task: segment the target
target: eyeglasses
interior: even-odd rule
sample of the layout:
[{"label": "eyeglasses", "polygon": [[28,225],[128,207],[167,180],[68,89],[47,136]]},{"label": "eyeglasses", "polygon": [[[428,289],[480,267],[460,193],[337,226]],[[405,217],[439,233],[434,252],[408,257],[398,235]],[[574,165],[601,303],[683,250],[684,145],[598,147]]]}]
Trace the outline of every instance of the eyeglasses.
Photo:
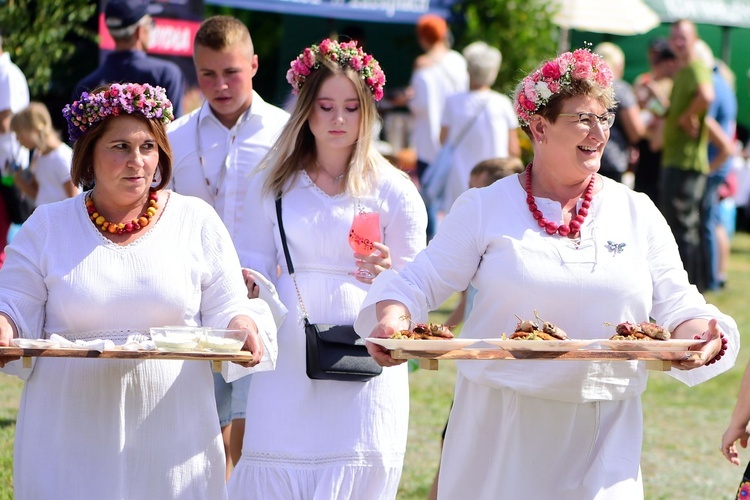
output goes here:
[{"label": "eyeglasses", "polygon": [[615,121],[615,113],[607,112],[601,115],[597,115],[594,113],[581,112],[583,113],[561,113],[557,116],[564,116],[577,117],[578,122],[591,129],[597,121],[600,126],[603,130],[607,130],[611,128]]}]

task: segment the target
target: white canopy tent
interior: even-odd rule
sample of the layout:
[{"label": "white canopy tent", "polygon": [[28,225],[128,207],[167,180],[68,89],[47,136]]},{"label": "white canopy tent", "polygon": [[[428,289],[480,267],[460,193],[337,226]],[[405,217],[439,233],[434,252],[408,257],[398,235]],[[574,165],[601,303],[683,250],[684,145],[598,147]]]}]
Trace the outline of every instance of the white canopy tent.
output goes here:
[{"label": "white canopy tent", "polygon": [[658,26],[661,22],[659,16],[641,0],[554,0],[551,6],[557,10],[552,19],[561,29],[559,48],[561,52],[569,49],[569,31],[573,29],[583,31],[623,35],[629,35],[645,33]]}]

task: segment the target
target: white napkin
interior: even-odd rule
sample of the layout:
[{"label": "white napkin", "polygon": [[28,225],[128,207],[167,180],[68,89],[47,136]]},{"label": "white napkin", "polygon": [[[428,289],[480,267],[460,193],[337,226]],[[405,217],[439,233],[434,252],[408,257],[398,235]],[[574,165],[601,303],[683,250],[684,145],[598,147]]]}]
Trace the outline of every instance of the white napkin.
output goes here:
[{"label": "white napkin", "polygon": [[52,348],[60,346],[57,342],[52,341],[48,339],[37,339],[17,338],[13,338],[10,342],[11,346],[19,347],[25,349],[35,349]]},{"label": "white napkin", "polygon": [[257,271],[247,268],[242,268],[248,271],[253,277],[256,283],[259,287],[259,298],[265,301],[268,305],[270,309],[277,327],[279,327],[288,313],[288,310],[280,300],[277,292],[272,282],[267,279],[264,275]]},{"label": "white napkin", "polygon": [[57,343],[59,347],[83,349],[92,350],[96,350],[100,352],[104,351],[106,349],[110,349],[116,347],[113,341],[109,339],[96,339],[87,341],[81,340],[71,341],[57,334],[51,334],[49,340]]},{"label": "white napkin", "polygon": [[[121,350],[133,351],[142,350],[157,350],[153,340],[148,339],[142,340],[137,340],[138,338],[142,338],[142,334],[137,334],[135,335],[130,335],[124,344],[120,345],[113,346],[112,349]],[[107,349],[111,349],[108,346]]]}]

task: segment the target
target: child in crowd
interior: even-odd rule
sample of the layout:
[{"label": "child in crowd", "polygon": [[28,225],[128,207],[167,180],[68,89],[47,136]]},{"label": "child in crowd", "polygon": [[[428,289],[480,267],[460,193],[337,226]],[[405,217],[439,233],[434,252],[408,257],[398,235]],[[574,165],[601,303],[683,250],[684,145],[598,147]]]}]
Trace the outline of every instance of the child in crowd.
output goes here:
[{"label": "child in crowd", "polygon": [[11,128],[21,145],[33,152],[28,171],[20,169],[15,172],[14,180],[18,188],[38,206],[44,204],[63,200],[78,194],[80,189],[71,181],[71,169],[72,149],[60,140],[58,133],[53,129],[50,115],[45,105],[39,102],[31,102],[29,106],[13,116],[11,120]]}]

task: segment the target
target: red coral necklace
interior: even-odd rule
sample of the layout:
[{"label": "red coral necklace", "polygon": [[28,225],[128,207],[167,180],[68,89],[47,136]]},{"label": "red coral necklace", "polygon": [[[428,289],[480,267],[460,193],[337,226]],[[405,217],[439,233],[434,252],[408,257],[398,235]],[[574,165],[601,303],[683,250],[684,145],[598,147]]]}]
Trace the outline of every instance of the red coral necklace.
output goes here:
[{"label": "red coral necklace", "polygon": [[526,170],[526,181],[525,188],[527,196],[526,201],[529,209],[533,217],[538,223],[540,227],[544,228],[547,234],[551,235],[558,234],[561,236],[568,236],[572,237],[579,232],[582,224],[588,212],[593,196],[592,194],[595,181],[595,174],[592,174],[590,181],[582,197],[583,201],[577,215],[571,219],[569,225],[563,224],[559,225],[552,221],[547,220],[537,206],[533,195],[531,186],[532,182],[531,173],[533,163],[528,163]]},{"label": "red coral necklace", "polygon": [[148,201],[148,208],[138,218],[126,223],[113,223],[106,220],[103,216],[99,214],[94,204],[93,197],[93,191],[89,193],[86,199],[86,207],[90,218],[102,232],[108,232],[112,234],[132,233],[137,231],[148,225],[158,210],[158,195],[155,189],[151,188],[149,192]]}]

